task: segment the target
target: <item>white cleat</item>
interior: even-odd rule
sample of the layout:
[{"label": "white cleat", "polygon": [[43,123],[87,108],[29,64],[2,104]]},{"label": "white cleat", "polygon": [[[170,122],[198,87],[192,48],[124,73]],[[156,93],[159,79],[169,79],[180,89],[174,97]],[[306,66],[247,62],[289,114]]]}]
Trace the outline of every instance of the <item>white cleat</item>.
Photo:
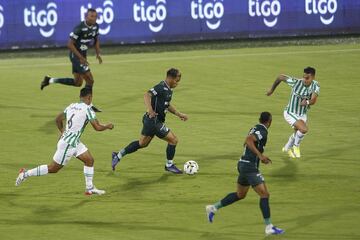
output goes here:
[{"label": "white cleat", "polygon": [[19,171],[19,174],[16,180],[15,185],[15,186],[19,186],[22,182],[26,180],[25,174],[26,170],[23,168],[22,167]]},{"label": "white cleat", "polygon": [[212,223],[214,218],[215,213],[217,210],[215,206],[213,205],[207,205],[206,208],[207,218],[210,223]]},{"label": "white cleat", "polygon": [[272,225],[272,224],[268,225],[267,225],[265,229],[265,234],[266,236],[273,235],[279,235],[284,233],[285,232],[284,230]]},{"label": "white cleat", "polygon": [[106,191],[102,190],[97,189],[94,185],[93,188],[89,189],[87,189],[86,188],[85,195],[94,195],[92,194],[102,195],[106,193],[104,192]]}]

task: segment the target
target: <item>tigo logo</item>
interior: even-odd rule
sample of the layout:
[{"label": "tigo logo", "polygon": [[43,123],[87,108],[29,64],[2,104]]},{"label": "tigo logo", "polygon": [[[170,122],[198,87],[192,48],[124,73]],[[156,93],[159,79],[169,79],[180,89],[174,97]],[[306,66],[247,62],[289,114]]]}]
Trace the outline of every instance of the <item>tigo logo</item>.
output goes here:
[{"label": "tigo logo", "polygon": [[201,19],[206,19],[206,23],[208,28],[212,30],[218,29],[221,23],[221,18],[223,17],[224,13],[224,6],[222,2],[222,0],[217,0],[207,1],[207,3],[203,3],[203,0],[195,0],[191,2],[191,15],[194,20]]},{"label": "tigo logo", "polygon": [[[109,33],[111,29],[111,23],[112,23],[114,19],[113,2],[109,0],[107,0],[103,2],[103,7],[99,7],[95,8],[96,11],[98,16],[97,18],[97,22],[99,25],[99,32],[101,35],[105,35]],[[85,17],[86,14],[89,8],[92,8],[92,4],[88,2],[87,7],[83,6],[82,5],[80,9],[81,21],[84,21]]]},{"label": "tigo logo", "polygon": [[[47,8],[36,12],[36,8],[33,4],[30,8],[31,9],[25,8],[24,11],[24,23],[26,27],[35,27],[40,26],[39,30],[41,35],[48,38],[52,36],[55,31],[54,25],[55,26],[58,20],[57,11],[56,13],[57,6],[55,3],[51,2],[47,4]],[[44,30],[48,28],[49,30]],[[49,29],[49,27],[48,26],[52,27]]]},{"label": "tigo logo", "polygon": [[164,24],[163,23],[167,16],[166,1],[167,0],[156,0],[156,5],[150,5],[146,6],[144,1],[141,1],[140,4],[135,3],[133,6],[133,15],[135,22],[149,22],[149,29],[153,32],[158,32],[162,30]]},{"label": "tigo logo", "polygon": [[250,0],[248,1],[248,5],[249,15],[252,17],[261,17],[262,15],[264,24],[268,27],[274,27],[277,23],[278,18],[277,18],[281,12],[281,5],[279,0],[271,0],[273,1],[267,0]]},{"label": "tigo logo", "polygon": [[[337,10],[337,0],[305,0],[305,11],[308,15],[315,14],[320,14],[320,18],[321,22],[325,25],[328,25],[332,23],[334,19],[334,14]],[[327,18],[326,18],[325,15],[331,16]]]}]

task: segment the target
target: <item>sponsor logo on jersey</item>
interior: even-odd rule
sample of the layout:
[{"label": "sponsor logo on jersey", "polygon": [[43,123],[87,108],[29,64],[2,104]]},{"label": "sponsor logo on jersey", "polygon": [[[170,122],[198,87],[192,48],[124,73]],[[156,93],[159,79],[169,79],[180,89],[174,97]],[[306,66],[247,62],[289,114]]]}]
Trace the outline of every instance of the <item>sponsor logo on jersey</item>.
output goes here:
[{"label": "sponsor logo on jersey", "polygon": [[46,9],[42,9],[38,10],[35,5],[32,5],[28,8],[24,8],[24,22],[25,26],[29,28],[34,27],[38,27],[41,35],[46,38],[50,37],[54,34],[55,30],[55,25],[57,24],[58,18],[57,11],[57,7],[56,3],[52,2],[49,2],[46,7]]}]

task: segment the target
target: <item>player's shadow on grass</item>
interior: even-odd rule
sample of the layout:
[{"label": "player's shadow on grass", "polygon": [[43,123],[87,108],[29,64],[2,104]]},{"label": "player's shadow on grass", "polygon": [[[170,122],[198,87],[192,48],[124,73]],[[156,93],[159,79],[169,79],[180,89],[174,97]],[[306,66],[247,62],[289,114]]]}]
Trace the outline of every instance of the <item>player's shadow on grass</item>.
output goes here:
[{"label": "player's shadow on grass", "polygon": [[116,192],[131,191],[135,189],[138,190],[147,186],[160,183],[165,182],[169,179],[168,178],[172,176],[170,173],[164,173],[163,175],[158,178],[150,179],[149,178],[141,179],[136,178],[136,179],[133,178],[128,180],[126,184],[119,185],[115,187],[109,188],[110,192]]},{"label": "player's shadow on grass", "polygon": [[[296,181],[297,179],[298,166],[297,165],[296,160],[288,158],[289,157],[282,156],[281,158],[285,165],[282,167],[273,171],[267,175],[279,181]],[[276,162],[273,163],[276,164]]]},{"label": "player's shadow on grass", "polygon": [[53,120],[49,121],[48,121],[43,124],[44,125],[40,127],[39,126],[38,131],[42,132],[46,134],[54,134],[57,130],[55,123],[55,121]]}]

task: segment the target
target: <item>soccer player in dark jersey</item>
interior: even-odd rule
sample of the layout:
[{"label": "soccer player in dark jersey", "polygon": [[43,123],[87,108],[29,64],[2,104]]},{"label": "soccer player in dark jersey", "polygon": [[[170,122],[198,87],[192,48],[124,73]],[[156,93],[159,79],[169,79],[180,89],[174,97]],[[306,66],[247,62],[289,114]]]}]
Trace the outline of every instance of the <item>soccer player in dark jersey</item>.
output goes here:
[{"label": "soccer player in dark jersey", "polygon": [[262,112],[259,119],[259,124],[255,125],[249,132],[244,144],[245,150],[238,163],[238,168],[239,174],[237,188],[237,192],[230,193],[220,201],[212,205],[206,205],[206,211],[209,222],[212,224],[215,213],[221,208],[229,205],[237,201],[245,198],[250,186],[251,186],[260,197],[260,207],[265,223],[265,234],[270,235],[281,234],[285,231],[276,227],[271,224],[269,201],[269,193],[265,184],[264,179],[259,170],[259,165],[260,161],[265,164],[271,163],[271,161],[267,156],[263,155],[264,149],[267,141],[268,129],[270,126],[273,118],[269,112]]},{"label": "soccer player in dark jersey", "polygon": [[[88,61],[87,60],[87,52],[88,48],[93,41],[97,59],[101,65],[102,59],[100,55],[100,42],[98,37],[99,33],[99,27],[96,21],[97,17],[97,13],[95,9],[88,9],[85,20],[76,26],[70,34],[70,38],[67,45],[70,51],[69,56],[72,63],[72,70],[74,78],[56,78],[45,76],[41,84],[41,90],[50,84],[57,83],[73,86],[81,87],[84,79],[86,83],[85,87],[91,90],[94,83],[94,79],[90,70]],[[94,111],[99,112],[100,110],[93,106],[92,107]]]},{"label": "soccer player in dark jersey", "polygon": [[118,153],[114,152],[112,154],[112,169],[115,170],[115,167],[124,156],[134,152],[141,148],[147,147],[155,135],[159,138],[168,142],[166,153],[167,161],[166,159],[165,170],[176,174],[180,174],[183,172],[176,167],[173,161],[175,150],[178,140],[174,133],[165,125],[165,118],[167,111],[168,111],[175,115],[184,121],[188,120],[188,116],[176,110],[174,106],[170,104],[173,92],[172,89],[178,86],[181,79],[181,74],[179,70],[174,68],[172,68],[167,71],[166,79],[152,88],[144,94],[144,100],[147,110],[143,117],[143,128],[141,134],[140,139],[132,142],[126,147],[120,150]]}]

